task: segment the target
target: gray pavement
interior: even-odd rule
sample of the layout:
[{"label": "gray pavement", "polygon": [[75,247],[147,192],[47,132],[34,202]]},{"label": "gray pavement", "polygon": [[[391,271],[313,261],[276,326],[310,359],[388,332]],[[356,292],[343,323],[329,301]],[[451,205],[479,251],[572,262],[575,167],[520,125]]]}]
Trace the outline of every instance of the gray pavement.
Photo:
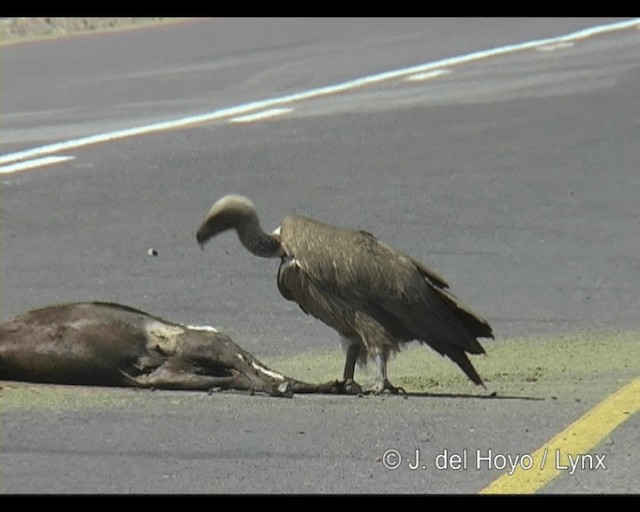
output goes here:
[{"label": "gray pavement", "polygon": [[[278,263],[250,256],[230,233],[201,251],[195,241],[195,229],[214,200],[231,191],[252,197],[268,230],[293,211],[370,232],[430,265],[449,280],[454,292],[490,321],[499,337],[587,329],[637,329],[640,324],[640,238],[639,109],[640,102],[639,29],[631,28],[548,48],[511,53],[449,67],[449,73],[424,81],[389,80],[291,104],[287,115],[255,123],[229,123],[226,119],[59,152],[75,159],[56,165],[1,176],[2,318],[51,302],[99,299],[123,302],[178,322],[215,324],[259,358],[339,347],[335,333],[280,297],[274,281]],[[401,399],[299,397],[287,402],[232,395],[113,393],[132,399],[90,408],[7,410],[1,415],[0,491],[22,492],[477,492],[496,476],[495,471],[388,471],[378,460],[388,447],[412,454],[416,446],[435,450],[491,447],[503,451],[531,451],[615,388],[591,390],[583,402],[472,399],[444,397]],[[222,109],[477,51],[566,33],[614,20],[567,19],[247,20],[199,21],[154,29],[3,48],[1,155],[52,143]],[[553,492],[588,492],[598,482],[561,479],[553,483]],[[603,480],[601,491],[628,492],[638,485],[626,478]],[[637,439],[638,428],[626,426],[617,448]]]}]

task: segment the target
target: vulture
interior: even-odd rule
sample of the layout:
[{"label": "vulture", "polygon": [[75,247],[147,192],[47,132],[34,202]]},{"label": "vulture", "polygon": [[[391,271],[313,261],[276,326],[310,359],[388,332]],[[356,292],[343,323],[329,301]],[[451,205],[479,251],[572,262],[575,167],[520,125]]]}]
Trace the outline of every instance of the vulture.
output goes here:
[{"label": "vulture", "polygon": [[448,284],[443,278],[420,262],[386,245],[369,232],[335,227],[313,219],[297,215],[286,216],[278,228],[270,234],[263,231],[255,206],[248,198],[238,195],[226,195],[213,204],[197,231],[196,239],[201,248],[213,237],[228,230],[235,230],[242,245],[253,254],[260,257],[281,259],[276,281],[279,291],[285,299],[296,302],[303,312],[318,319],[339,333],[346,355],[343,377],[345,392],[355,394],[362,394],[362,388],[354,379],[355,364],[365,365],[370,360],[376,365],[376,377],[372,392],[379,393],[386,391],[396,394],[404,389],[392,385],[387,378],[387,363],[390,357],[410,341],[419,341],[456,363],[473,383],[484,386],[483,382],[466,354],[485,354],[477,338],[494,338],[492,328],[486,320],[472,311],[450,292]]}]

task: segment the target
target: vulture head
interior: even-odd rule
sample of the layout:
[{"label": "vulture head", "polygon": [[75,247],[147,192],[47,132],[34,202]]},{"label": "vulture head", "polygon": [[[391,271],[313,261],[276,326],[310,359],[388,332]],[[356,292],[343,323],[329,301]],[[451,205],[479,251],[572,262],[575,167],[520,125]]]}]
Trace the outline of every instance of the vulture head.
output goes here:
[{"label": "vulture head", "polygon": [[207,214],[197,231],[196,237],[201,249],[211,239],[221,233],[232,229],[236,230],[239,238],[244,247],[255,255],[263,257],[281,257],[283,252],[279,238],[275,235],[269,235],[262,230],[254,204],[246,197],[239,195],[227,195],[215,202]]}]

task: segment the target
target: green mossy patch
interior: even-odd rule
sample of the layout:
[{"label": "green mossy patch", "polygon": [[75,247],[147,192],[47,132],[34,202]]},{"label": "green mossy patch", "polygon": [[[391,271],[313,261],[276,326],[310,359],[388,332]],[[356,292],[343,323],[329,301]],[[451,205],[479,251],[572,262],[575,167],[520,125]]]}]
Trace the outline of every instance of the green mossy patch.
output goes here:
[{"label": "green mossy patch", "polygon": [[[615,387],[618,383],[628,381],[640,374],[640,333],[628,331],[614,332],[585,332],[512,338],[483,342],[487,355],[469,357],[483,379],[488,391],[510,392],[534,391],[538,389],[546,393],[563,384],[575,388],[592,385],[597,382],[608,382]],[[397,355],[388,365],[388,376],[393,385],[404,387],[408,392],[422,393],[463,392],[485,392],[482,388],[471,383],[455,364],[427,347],[412,343],[408,348]],[[265,364],[292,377],[312,382],[319,382],[339,378],[342,374],[344,356],[338,347],[332,353],[304,354],[292,357],[264,360]],[[374,368],[369,365],[364,372],[356,368],[356,379],[362,386],[372,385],[375,375]]]},{"label": "green mossy patch", "polygon": [[[590,332],[502,339],[484,343],[487,355],[470,357],[485,382],[487,390],[471,383],[455,364],[426,347],[413,343],[389,363],[389,379],[394,385],[403,387],[410,394],[474,395],[523,396],[534,398],[563,398],[579,400],[587,390],[603,394],[613,391],[640,374],[640,332],[621,331],[617,332]],[[194,396],[209,398],[205,393],[170,391],[137,390],[132,388],[107,388],[19,383],[0,381],[0,411],[27,410],[59,411],[92,408],[114,408],[137,403],[148,406],[150,401],[160,407],[184,404],[195,400]],[[289,357],[263,358],[262,362],[285,375],[310,382],[322,382],[341,378],[344,361],[343,351],[337,346],[331,352],[305,353]],[[356,380],[366,388],[373,384],[375,373],[370,364],[367,369],[356,369]],[[213,404],[208,399],[207,408]]]}]

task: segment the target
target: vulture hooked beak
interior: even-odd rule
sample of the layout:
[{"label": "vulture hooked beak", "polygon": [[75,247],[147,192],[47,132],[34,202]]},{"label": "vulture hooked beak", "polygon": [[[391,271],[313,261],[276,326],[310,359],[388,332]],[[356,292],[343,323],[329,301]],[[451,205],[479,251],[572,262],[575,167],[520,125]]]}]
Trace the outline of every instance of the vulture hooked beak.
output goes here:
[{"label": "vulture hooked beak", "polygon": [[207,240],[207,238],[204,233],[202,227],[198,230],[198,231],[196,235],[197,242],[201,250],[204,250]]}]

